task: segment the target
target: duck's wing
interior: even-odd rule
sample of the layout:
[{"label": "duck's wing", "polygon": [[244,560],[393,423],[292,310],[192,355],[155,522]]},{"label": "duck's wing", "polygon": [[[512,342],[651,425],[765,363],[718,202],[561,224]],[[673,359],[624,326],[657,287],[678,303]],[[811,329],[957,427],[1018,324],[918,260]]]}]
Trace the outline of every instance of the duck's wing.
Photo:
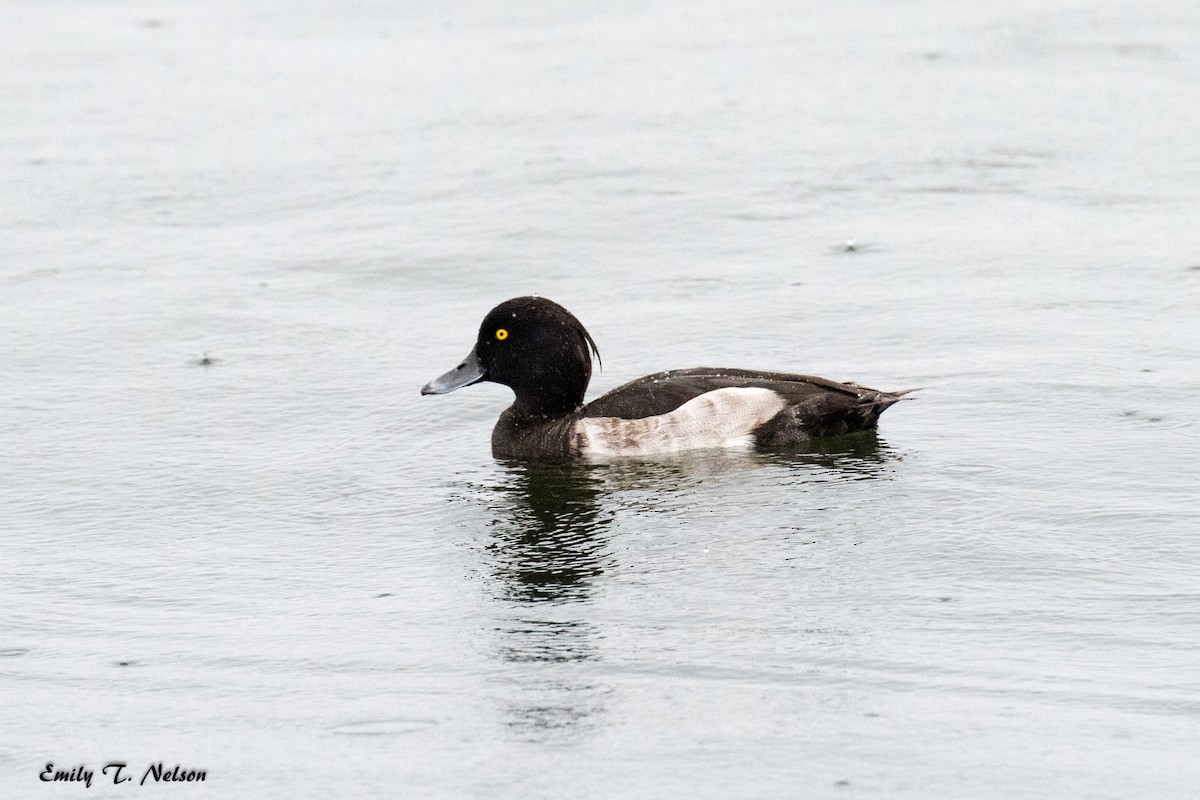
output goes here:
[{"label": "duck's wing", "polygon": [[828,395],[853,399],[860,397],[864,392],[883,395],[890,394],[849,383],[840,383],[815,376],[736,369],[702,367],[667,371],[645,376],[624,384],[589,403],[582,411],[587,418],[600,416],[634,419],[668,413],[697,396],[720,388],[766,388],[776,392],[790,405],[798,404],[818,395]]},{"label": "duck's wing", "polygon": [[[904,393],[883,392],[851,383],[841,383],[814,376],[747,370],[702,367],[656,373],[627,383],[590,402],[581,412],[583,417],[614,417],[624,419],[637,419],[669,413],[702,394],[724,388],[766,388],[776,393],[788,404],[772,425],[787,429],[789,438],[794,429],[802,429],[807,436],[825,436],[851,432],[873,427],[882,411],[899,400]],[[773,426],[769,425],[760,434],[769,434]]]}]

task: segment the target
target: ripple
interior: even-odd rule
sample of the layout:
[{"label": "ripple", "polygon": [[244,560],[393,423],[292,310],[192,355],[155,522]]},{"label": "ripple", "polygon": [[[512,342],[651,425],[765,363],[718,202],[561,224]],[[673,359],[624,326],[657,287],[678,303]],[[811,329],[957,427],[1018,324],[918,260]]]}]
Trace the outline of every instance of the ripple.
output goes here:
[{"label": "ripple", "polygon": [[400,735],[419,732],[433,728],[438,724],[434,719],[412,719],[394,718],[392,719],[370,720],[344,724],[330,728],[330,733],[337,735],[356,736],[385,736]]},{"label": "ripple", "polygon": [[944,471],[953,474],[984,474],[996,471],[997,466],[989,464],[979,464],[966,463],[962,464],[956,464],[947,466]]},{"label": "ripple", "polygon": [[1132,423],[1158,426],[1167,429],[1176,430],[1188,428],[1194,425],[1194,421],[1186,419],[1178,419],[1161,414],[1145,412],[1137,409],[1129,409],[1118,413],[1120,417]]}]

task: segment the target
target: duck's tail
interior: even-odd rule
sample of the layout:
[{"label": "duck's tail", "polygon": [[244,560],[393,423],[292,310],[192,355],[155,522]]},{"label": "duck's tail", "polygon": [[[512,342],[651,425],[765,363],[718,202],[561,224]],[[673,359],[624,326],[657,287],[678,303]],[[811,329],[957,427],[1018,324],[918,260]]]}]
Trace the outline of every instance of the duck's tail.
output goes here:
[{"label": "duck's tail", "polygon": [[824,397],[812,404],[802,412],[803,428],[810,436],[817,437],[833,436],[874,429],[883,412],[901,400],[914,399],[907,396],[920,389],[915,388],[894,392],[881,391],[848,383],[857,391],[857,397],[847,398],[839,402],[831,397]]}]

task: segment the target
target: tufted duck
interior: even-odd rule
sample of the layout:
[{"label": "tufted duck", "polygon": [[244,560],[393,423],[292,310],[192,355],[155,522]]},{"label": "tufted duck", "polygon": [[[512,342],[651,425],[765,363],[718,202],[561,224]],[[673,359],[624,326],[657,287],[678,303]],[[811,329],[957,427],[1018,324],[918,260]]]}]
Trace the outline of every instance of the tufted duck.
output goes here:
[{"label": "tufted duck", "polygon": [[705,367],[662,372],[636,379],[584,405],[584,394],[590,380],[592,355],[599,356],[595,343],[581,323],[565,308],[545,298],[517,297],[497,305],[484,319],[475,345],[462,364],[422,387],[422,395],[443,394],[484,380],[506,385],[515,392],[515,402],[500,417],[491,436],[494,457],[548,460],[613,456],[645,456],[704,448],[743,445],[776,448],[874,428],[881,413],[904,395],[804,375]]}]

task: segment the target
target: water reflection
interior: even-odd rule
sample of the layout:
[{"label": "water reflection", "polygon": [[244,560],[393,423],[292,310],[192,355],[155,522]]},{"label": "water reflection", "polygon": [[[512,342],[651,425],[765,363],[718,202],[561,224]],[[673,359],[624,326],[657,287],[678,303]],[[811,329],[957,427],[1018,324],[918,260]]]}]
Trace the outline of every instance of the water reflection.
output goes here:
[{"label": "water reflection", "polygon": [[816,440],[784,450],[773,451],[760,454],[763,459],[771,463],[820,468],[825,478],[839,480],[863,480],[887,478],[891,477],[893,468],[903,457],[880,440],[877,431],[871,430],[847,435]]},{"label": "water reflection", "polygon": [[503,634],[505,643],[499,652],[504,660],[511,662],[550,662],[561,663],[596,659],[599,653],[594,643],[597,634],[593,625],[577,620],[533,619],[516,619],[497,629]]},{"label": "water reflection", "polygon": [[517,701],[507,708],[510,726],[536,739],[589,731],[602,709],[608,688],[589,677],[585,664],[600,659],[602,634],[589,614],[592,592],[611,564],[607,531],[614,513],[602,500],[604,487],[600,469],[585,465],[505,463],[503,480],[494,490],[499,494],[486,551],[496,586],[495,597],[503,606],[497,627],[499,659],[516,668]]},{"label": "water reflection", "polygon": [[606,528],[611,521],[612,510],[605,511],[601,503],[603,484],[595,467],[582,465],[509,463],[505,465],[509,482],[496,488],[507,495],[508,502],[501,504],[501,513],[493,520],[492,539],[488,547],[494,572],[499,579],[503,598],[514,602],[581,601],[586,599],[595,581],[604,572],[607,547]]},{"label": "water reflection", "polygon": [[491,519],[485,554],[497,608],[493,621],[497,655],[515,684],[514,702],[505,707],[510,726],[535,739],[556,738],[592,730],[601,717],[609,690],[592,665],[604,659],[605,634],[595,615],[594,596],[617,564],[609,538],[617,511],[628,514],[654,514],[663,510],[678,511],[682,496],[707,490],[714,503],[733,490],[741,496],[752,487],[766,492],[795,483],[887,478],[899,457],[871,433],[830,439],[778,453],[706,451],[644,461],[623,459],[601,464],[538,464],[502,462],[500,480],[486,489]]}]

